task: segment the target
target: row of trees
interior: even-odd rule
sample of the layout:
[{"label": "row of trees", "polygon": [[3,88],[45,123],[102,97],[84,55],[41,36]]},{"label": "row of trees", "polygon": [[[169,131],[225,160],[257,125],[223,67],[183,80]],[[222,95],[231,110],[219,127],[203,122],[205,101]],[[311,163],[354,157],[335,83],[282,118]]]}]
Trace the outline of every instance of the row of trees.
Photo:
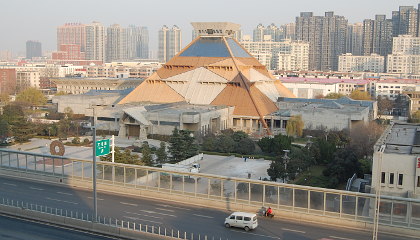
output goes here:
[{"label": "row of trees", "polygon": [[[279,155],[280,150],[277,151],[276,158],[271,164],[267,172],[272,180],[282,179],[295,180],[298,175],[305,172],[312,166],[323,166],[324,170],[321,176],[315,178],[312,183],[313,186],[334,188],[344,183],[355,173],[359,176],[365,173],[371,173],[371,164],[374,144],[381,134],[384,127],[373,122],[368,125],[362,123],[354,126],[351,131],[332,131],[328,132],[319,130],[306,131],[306,134],[314,136],[307,143],[306,147],[302,148],[290,146],[288,141],[283,144],[279,149],[290,149],[290,153],[287,157],[283,154]],[[274,141],[262,138],[259,142],[260,146],[269,145],[267,141]],[[286,139],[286,136],[277,136],[273,139],[280,138]]]}]

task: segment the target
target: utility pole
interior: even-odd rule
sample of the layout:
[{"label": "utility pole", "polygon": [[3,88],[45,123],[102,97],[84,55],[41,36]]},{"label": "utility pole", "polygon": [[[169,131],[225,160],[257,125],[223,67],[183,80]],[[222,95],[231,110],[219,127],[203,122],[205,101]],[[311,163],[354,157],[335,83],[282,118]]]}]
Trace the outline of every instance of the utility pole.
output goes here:
[{"label": "utility pole", "polygon": [[381,145],[378,151],[379,158],[378,159],[377,178],[377,185],[375,191],[375,210],[374,214],[373,231],[372,240],[377,240],[378,238],[379,221],[380,205],[381,184],[381,177],[382,177],[381,173],[383,153],[386,147],[386,145]]},{"label": "utility pole", "polygon": [[92,107],[93,111],[92,124],[92,128],[93,136],[92,140],[93,158],[92,174],[93,186],[93,217],[92,221],[95,222],[97,222],[97,200],[96,181],[96,135],[95,116],[95,109],[93,105]]}]

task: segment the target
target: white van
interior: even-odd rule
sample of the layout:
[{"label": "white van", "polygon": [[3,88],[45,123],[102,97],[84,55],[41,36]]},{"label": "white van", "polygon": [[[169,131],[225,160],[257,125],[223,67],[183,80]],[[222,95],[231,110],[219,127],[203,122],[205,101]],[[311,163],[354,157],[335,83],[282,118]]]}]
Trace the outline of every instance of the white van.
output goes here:
[{"label": "white van", "polygon": [[256,214],[251,213],[239,212],[235,212],[226,218],[224,224],[226,228],[235,227],[243,228],[247,231],[254,229],[258,226],[258,223]]}]

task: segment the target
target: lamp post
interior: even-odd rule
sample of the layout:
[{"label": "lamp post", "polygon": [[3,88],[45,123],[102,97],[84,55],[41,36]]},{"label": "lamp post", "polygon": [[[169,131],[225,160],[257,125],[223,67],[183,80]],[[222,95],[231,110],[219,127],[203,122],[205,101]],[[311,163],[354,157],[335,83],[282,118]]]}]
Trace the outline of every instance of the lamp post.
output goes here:
[{"label": "lamp post", "polygon": [[92,221],[95,222],[97,221],[97,200],[96,181],[96,135],[95,116],[95,109],[93,105],[91,107],[93,111],[92,122],[92,149],[93,157],[92,172],[93,196],[93,216]]},{"label": "lamp post", "polygon": [[372,240],[377,240],[378,238],[379,218],[380,208],[380,204],[381,184],[381,177],[382,177],[381,173],[383,153],[385,149],[386,145],[381,145],[377,153],[379,157],[378,159],[377,176],[377,185],[375,191],[375,208],[373,226],[373,231]]}]

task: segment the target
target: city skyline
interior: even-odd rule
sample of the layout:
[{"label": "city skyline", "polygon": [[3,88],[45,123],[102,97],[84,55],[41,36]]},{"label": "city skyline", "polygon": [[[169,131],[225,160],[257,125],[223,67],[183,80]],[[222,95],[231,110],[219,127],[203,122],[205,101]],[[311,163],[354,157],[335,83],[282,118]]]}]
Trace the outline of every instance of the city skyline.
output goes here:
[{"label": "city skyline", "polygon": [[[190,36],[192,28],[189,22],[198,21],[229,21],[241,24],[244,34],[252,34],[252,29],[260,23],[267,25],[272,23],[279,25],[294,22],[296,17],[302,12],[312,12],[316,15],[321,15],[327,11],[332,11],[347,18],[350,23],[361,22],[365,19],[372,19],[377,14],[385,14],[389,19],[393,11],[398,10],[398,6],[417,6],[418,1],[410,0],[401,0],[393,2],[386,2],[378,0],[370,1],[357,0],[346,3],[328,0],[316,1],[302,0],[291,3],[287,6],[271,0],[264,0],[259,2],[261,8],[257,11],[254,4],[238,4],[234,1],[225,3],[221,1],[213,1],[208,5],[198,5],[189,0],[185,0],[174,2],[168,2],[163,5],[156,2],[146,2],[124,1],[118,6],[113,5],[109,7],[98,1],[83,2],[78,0],[66,5],[65,10],[56,5],[55,1],[47,0],[35,2],[24,0],[15,2],[9,2],[7,7],[0,10],[0,21],[10,23],[0,25],[0,31],[9,33],[7,38],[0,39],[0,50],[10,50],[15,53],[24,53],[26,40],[36,40],[42,43],[44,51],[48,52],[57,50],[56,33],[56,27],[68,22],[78,22],[87,24],[97,20],[107,27],[113,24],[119,24],[125,27],[131,24],[149,27],[150,39],[150,49],[157,51],[158,31],[163,25],[178,25],[186,36]],[[30,21],[10,21],[10,19],[30,19]],[[183,46],[192,39],[185,37],[183,41]],[[156,11],[150,11],[146,9],[159,9],[160,13],[156,15]],[[238,11],[232,12],[235,7]]]}]

